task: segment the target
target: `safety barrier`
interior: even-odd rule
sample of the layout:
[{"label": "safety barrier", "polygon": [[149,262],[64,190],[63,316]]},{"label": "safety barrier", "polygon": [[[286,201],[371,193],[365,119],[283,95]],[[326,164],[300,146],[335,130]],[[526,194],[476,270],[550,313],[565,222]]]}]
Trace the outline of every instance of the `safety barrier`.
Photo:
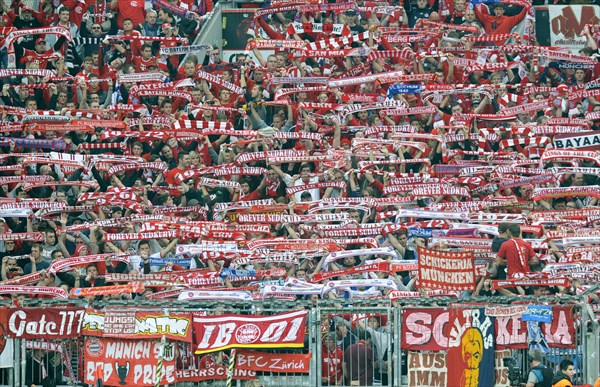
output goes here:
[{"label": "safety barrier", "polygon": [[447,299],[368,300],[312,303],[307,301],[244,303],[233,300],[227,303],[139,303],[109,302],[85,308],[83,304],[62,304],[45,299],[19,307],[0,308],[0,331],[5,332],[0,347],[0,380],[0,384],[9,386],[82,384],[112,386],[128,385],[155,386],[159,376],[161,385],[192,386],[224,386],[230,374],[235,386],[318,386],[341,385],[418,386],[485,385],[506,386],[516,385],[526,377],[530,366],[527,360],[528,348],[539,348],[545,355],[544,363],[554,369],[562,359],[571,359],[576,367],[575,384],[591,384],[598,375],[598,355],[600,331],[596,306],[581,302],[581,298],[569,297],[557,299],[524,299],[523,304],[490,302],[480,299],[462,303]]}]

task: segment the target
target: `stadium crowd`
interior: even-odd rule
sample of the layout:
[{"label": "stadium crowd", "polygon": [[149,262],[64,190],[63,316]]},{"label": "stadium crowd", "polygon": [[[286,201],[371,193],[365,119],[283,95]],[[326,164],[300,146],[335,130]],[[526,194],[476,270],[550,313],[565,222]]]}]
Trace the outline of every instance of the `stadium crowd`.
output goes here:
[{"label": "stadium crowd", "polygon": [[[384,5],[361,0],[348,3],[274,2],[254,14],[246,49],[226,62],[221,46],[194,42],[213,4],[196,0],[108,1],[41,1],[36,8],[24,1],[0,2],[0,76],[2,83],[0,137],[0,293],[18,306],[27,298],[87,298],[90,304],[101,299],[309,299],[451,297],[580,294],[598,284],[599,187],[598,179],[600,114],[598,48],[600,27],[585,26],[587,46],[577,53],[536,44],[534,9],[527,0],[507,0],[503,2],[407,0]],[[324,316],[323,384],[336,385],[355,379],[365,385],[374,375],[355,375],[362,367],[341,367],[369,355],[381,381],[387,380],[387,332],[376,315],[360,321],[357,334],[343,317]],[[419,253],[429,248],[453,254],[472,251],[476,265],[472,282],[458,275],[418,284]],[[374,350],[343,351],[359,342],[372,342]]]},{"label": "stadium crowd", "polygon": [[[536,44],[533,6],[522,0],[486,4],[461,0],[442,2],[422,0],[384,5],[361,1],[349,3],[276,3],[255,13],[246,50],[227,63],[219,45],[192,44],[211,5],[204,2],[155,0],[151,2],[107,1],[42,1],[37,10],[18,0],[2,7],[2,107],[0,171],[0,247],[3,293],[16,301],[22,297],[157,298],[181,297],[182,285],[210,291],[232,290],[231,296],[254,298],[383,297],[396,290],[397,297],[461,294],[416,283],[417,248],[429,246],[448,251],[474,251],[477,264],[475,295],[567,293],[581,292],[598,281],[593,238],[598,235],[598,157],[595,133],[600,121],[598,94],[598,27],[586,26],[587,47],[576,54]],[[322,288],[330,279],[351,280],[332,289]],[[546,279],[561,277],[560,287],[548,287]],[[508,286],[494,286],[494,280],[516,280]]]}]

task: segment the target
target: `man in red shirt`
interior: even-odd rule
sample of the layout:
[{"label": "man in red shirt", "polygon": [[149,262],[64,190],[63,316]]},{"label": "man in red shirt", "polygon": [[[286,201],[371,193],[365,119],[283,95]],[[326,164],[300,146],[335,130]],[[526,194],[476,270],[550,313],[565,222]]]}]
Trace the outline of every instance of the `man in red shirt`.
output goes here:
[{"label": "man in red shirt", "polygon": [[501,246],[496,259],[496,263],[499,265],[506,265],[507,267],[508,274],[507,278],[519,278],[531,272],[530,265],[537,263],[537,256],[530,244],[521,238],[521,230],[519,224],[511,224],[508,230],[511,237],[509,240],[504,242]]},{"label": "man in red shirt", "polygon": [[136,56],[130,51],[132,55],[131,61],[135,66],[137,72],[147,72],[149,67],[153,66],[157,66],[159,59],[152,56],[152,45],[146,43],[141,46],[141,56]]},{"label": "man in red shirt", "polygon": [[123,23],[125,19],[130,19],[133,23],[133,28],[137,27],[140,23],[144,22],[145,18],[145,4],[144,0],[112,0],[109,5],[109,9],[113,11],[117,11],[118,18],[117,19],[118,28],[123,29]]},{"label": "man in red shirt", "polygon": [[485,32],[490,35],[505,34],[509,34],[514,26],[520,23],[524,19],[528,12],[528,8],[524,7],[520,13],[514,16],[504,16],[505,11],[503,3],[494,3],[493,8],[494,16],[491,15],[483,10],[483,5],[479,4],[475,6],[475,11],[477,18],[484,26]]},{"label": "man in red shirt", "polygon": [[190,169],[190,157],[188,153],[184,152],[180,152],[178,155],[178,163],[177,167],[168,171],[164,178],[164,179],[168,184],[178,186],[184,179],[182,174]]},{"label": "man in red shirt", "polygon": [[24,49],[22,58],[20,59],[21,64],[25,64],[29,62],[35,62],[39,63],[39,69],[47,69],[48,61],[52,58],[56,58],[61,56],[60,53],[56,52],[55,49],[62,46],[65,41],[64,37],[59,38],[59,40],[53,48],[46,50],[46,41],[44,37],[36,38],[35,51]]}]

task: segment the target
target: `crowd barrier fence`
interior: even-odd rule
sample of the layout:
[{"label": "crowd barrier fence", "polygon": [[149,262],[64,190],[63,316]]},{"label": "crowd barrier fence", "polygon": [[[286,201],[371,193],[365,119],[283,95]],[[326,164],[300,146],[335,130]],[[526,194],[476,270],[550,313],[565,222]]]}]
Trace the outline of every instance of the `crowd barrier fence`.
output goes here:
[{"label": "crowd barrier fence", "polygon": [[[108,302],[91,308],[71,303],[67,309],[59,303],[43,300],[17,308],[5,306],[0,309],[0,329],[4,330],[0,366],[7,367],[6,356],[10,359],[8,367],[0,369],[0,385],[24,387],[36,371],[55,376],[57,385],[98,385],[90,382],[90,377],[102,378],[104,387],[121,383],[110,384],[121,371],[136,377],[136,385],[151,385],[157,372],[159,340],[137,340],[139,348],[151,348],[149,358],[136,365],[123,366],[124,361],[116,356],[103,365],[100,372],[115,373],[110,377],[98,374],[98,363],[90,357],[90,348],[115,346],[125,352],[127,338],[107,337],[107,331],[94,333],[95,337],[89,337],[90,315],[127,311],[144,315],[175,317],[185,314],[192,316],[217,316],[224,314],[251,316],[273,316],[299,309],[307,309],[304,342],[297,348],[238,348],[234,370],[234,386],[243,387],[256,378],[264,386],[296,386],[363,385],[351,380],[351,375],[359,375],[365,366],[364,360],[372,356],[374,362],[371,370],[375,386],[451,386],[466,379],[478,377],[478,385],[513,386],[528,374],[527,352],[531,348],[540,348],[545,354],[544,363],[555,370],[562,359],[571,359],[575,364],[577,385],[592,384],[599,374],[600,327],[596,307],[574,297],[551,303],[544,299],[530,300],[525,305],[474,301],[464,302],[430,299],[397,301],[377,300],[326,302],[313,303],[308,301],[293,303],[276,300],[259,303],[219,302],[201,303],[142,303]],[[207,374],[197,373],[199,364],[185,363],[194,347],[178,341],[168,340],[162,352],[166,364],[172,364],[170,371],[187,369],[186,373],[179,373],[176,379],[164,379],[161,385],[192,386],[224,386],[232,349],[224,350],[222,359],[216,360],[220,355],[200,355],[200,366],[212,370]],[[76,336],[55,340],[44,339],[40,321],[50,322],[52,310],[75,310],[81,310],[82,323]],[[348,360],[349,378],[331,379],[326,359],[337,357],[334,369]],[[334,353],[337,347],[346,348],[363,338],[362,327],[371,333],[373,349],[358,345],[353,349]],[[307,363],[305,369],[297,372],[279,367],[276,362],[301,362],[300,358]],[[252,349],[258,350],[271,365],[267,366],[250,357]],[[171,322],[163,328],[165,332],[174,332],[176,323]],[[27,321],[25,312],[39,317],[38,321]],[[469,363],[477,348],[480,349],[478,361]],[[46,366],[44,372],[33,366],[36,361]],[[21,321],[14,314],[24,310]],[[251,363],[259,368],[245,371]],[[511,358],[513,363],[505,364],[504,358]],[[29,333],[31,338],[24,338],[23,332]],[[336,345],[328,347],[333,339]]]}]

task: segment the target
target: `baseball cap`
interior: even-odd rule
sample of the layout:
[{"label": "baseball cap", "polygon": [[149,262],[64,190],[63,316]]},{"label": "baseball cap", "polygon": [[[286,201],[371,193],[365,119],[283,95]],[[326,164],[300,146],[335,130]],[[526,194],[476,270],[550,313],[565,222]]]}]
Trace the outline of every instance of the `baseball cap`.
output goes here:
[{"label": "baseball cap", "polygon": [[24,13],[26,11],[30,12],[34,12],[32,8],[26,5],[22,5],[21,8],[21,9]]},{"label": "baseball cap", "polygon": [[161,28],[164,32],[164,30],[173,29],[173,26],[169,23],[165,23],[161,25],[163,26]]},{"label": "baseball cap", "polygon": [[353,9],[349,9],[344,13],[347,15],[356,15],[356,11]]},{"label": "baseball cap", "polygon": [[35,44],[39,44],[41,42],[47,43],[46,42],[45,38],[41,37],[36,39]]},{"label": "baseball cap", "polygon": [[188,201],[187,205],[190,206],[198,206],[200,204],[198,200],[196,199],[192,199]]}]

